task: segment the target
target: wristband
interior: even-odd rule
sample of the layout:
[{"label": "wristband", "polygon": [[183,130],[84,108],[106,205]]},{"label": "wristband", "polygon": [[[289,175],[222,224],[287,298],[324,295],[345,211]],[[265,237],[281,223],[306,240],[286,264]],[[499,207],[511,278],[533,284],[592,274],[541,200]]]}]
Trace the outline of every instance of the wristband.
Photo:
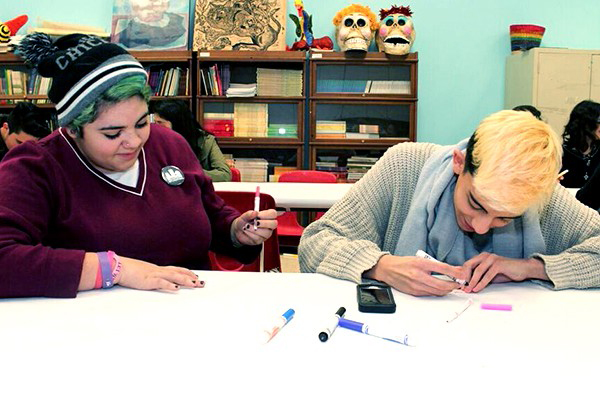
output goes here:
[{"label": "wristband", "polygon": [[102,288],[109,288],[113,286],[113,280],[112,276],[111,265],[107,251],[97,253],[99,260],[100,267],[102,275]]},{"label": "wristband", "polygon": [[117,276],[119,275],[121,271],[122,265],[118,256],[115,252],[111,251],[108,251],[108,256],[111,261],[111,266],[112,274],[111,272],[113,286]]},{"label": "wristband", "polygon": [[100,263],[98,263],[98,265],[94,289],[98,289],[102,288],[102,276]]}]

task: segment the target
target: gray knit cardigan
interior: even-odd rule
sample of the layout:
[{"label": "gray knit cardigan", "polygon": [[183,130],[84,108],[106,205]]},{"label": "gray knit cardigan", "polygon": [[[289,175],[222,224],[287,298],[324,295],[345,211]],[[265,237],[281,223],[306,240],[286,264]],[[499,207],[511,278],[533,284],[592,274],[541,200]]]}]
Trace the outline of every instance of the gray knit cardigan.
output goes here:
[{"label": "gray knit cardigan", "polygon": [[[385,154],[359,182],[321,218],[307,227],[301,239],[298,253],[301,272],[316,272],[360,283],[362,273],[374,266],[383,255],[393,253],[410,206],[419,175],[425,162],[441,146],[428,143],[404,143],[391,147]],[[600,216],[598,212],[583,205],[561,186],[557,184],[549,202],[540,212],[540,226],[547,248],[545,254],[534,254],[545,263],[546,272],[552,282],[546,286],[556,289],[600,287]]]}]

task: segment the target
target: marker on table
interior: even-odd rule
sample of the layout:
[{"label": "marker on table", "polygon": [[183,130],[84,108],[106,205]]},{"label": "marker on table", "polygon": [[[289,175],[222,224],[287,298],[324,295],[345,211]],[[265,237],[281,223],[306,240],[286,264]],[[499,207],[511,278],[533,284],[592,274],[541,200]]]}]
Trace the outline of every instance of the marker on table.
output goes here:
[{"label": "marker on table", "polygon": [[339,323],[340,318],[344,316],[346,310],[344,307],[340,307],[334,315],[329,318],[327,322],[327,326],[318,334],[318,336],[321,342],[326,342],[333,334]]},{"label": "marker on table", "polygon": [[[260,206],[260,186],[257,186],[256,189],[254,201],[254,211],[257,211],[258,213]],[[258,216],[257,216],[254,221],[254,231],[258,230],[257,229],[257,226]]]},{"label": "marker on table", "polygon": [[489,310],[508,311],[512,311],[512,305],[508,304],[496,304],[482,303],[480,307],[485,310]]},{"label": "marker on table", "polygon": [[[418,250],[416,254],[416,256],[422,258],[438,262],[441,262],[436,259],[427,253],[422,250]],[[446,276],[452,280],[453,281],[461,285],[466,286],[469,284],[466,280],[460,279],[447,275],[443,275]]]},{"label": "marker on table", "polygon": [[352,330],[373,336],[390,341],[401,344],[409,346],[414,346],[414,344],[407,334],[397,334],[391,335],[381,331],[362,323],[339,317],[339,325],[340,327]]},{"label": "marker on table", "polygon": [[267,343],[287,324],[293,317],[295,313],[295,310],[290,308],[283,314],[276,319],[270,328],[264,330],[266,337],[266,341]]}]

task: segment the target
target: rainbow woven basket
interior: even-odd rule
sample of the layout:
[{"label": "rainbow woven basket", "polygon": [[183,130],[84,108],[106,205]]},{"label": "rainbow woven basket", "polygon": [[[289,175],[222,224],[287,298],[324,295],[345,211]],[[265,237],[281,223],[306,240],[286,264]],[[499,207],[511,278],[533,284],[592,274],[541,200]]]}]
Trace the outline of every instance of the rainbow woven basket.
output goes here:
[{"label": "rainbow woven basket", "polygon": [[527,50],[535,47],[539,47],[545,30],[545,27],[529,24],[525,24],[521,25],[510,25],[511,51],[522,50]]}]

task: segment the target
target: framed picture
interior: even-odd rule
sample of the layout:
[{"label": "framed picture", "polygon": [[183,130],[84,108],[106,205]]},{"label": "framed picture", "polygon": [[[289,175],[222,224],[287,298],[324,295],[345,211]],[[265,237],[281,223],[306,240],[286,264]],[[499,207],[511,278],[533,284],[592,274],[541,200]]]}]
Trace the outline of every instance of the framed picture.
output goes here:
[{"label": "framed picture", "polygon": [[120,44],[130,50],[188,50],[189,23],[189,1],[185,0],[114,0],[111,34],[111,42]]},{"label": "framed picture", "polygon": [[286,0],[196,0],[193,45],[193,50],[285,50]]}]

